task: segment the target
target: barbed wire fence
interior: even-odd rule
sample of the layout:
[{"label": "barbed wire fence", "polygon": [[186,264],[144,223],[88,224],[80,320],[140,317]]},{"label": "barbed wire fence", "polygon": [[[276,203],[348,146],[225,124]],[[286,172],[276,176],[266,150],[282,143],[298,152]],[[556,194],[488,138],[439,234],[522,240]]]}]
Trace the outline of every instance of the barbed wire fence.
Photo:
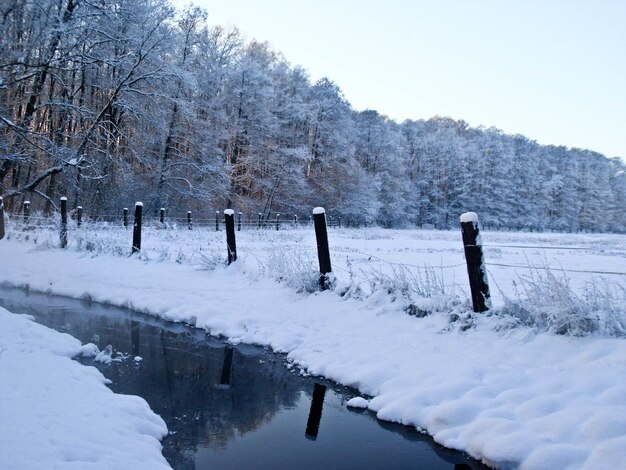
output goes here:
[{"label": "barbed wire fence", "polygon": [[[444,271],[453,270],[466,266],[466,259],[457,263],[432,265],[401,262],[359,249],[347,249],[343,247],[335,246],[329,248],[332,256],[341,260],[345,257],[345,266],[335,262],[334,270],[360,282],[372,282],[371,271],[378,269],[382,273],[384,265],[392,271],[400,269],[412,270],[422,274],[437,269],[445,279]],[[167,242],[183,238],[182,233],[199,230],[207,233],[224,231],[224,218],[221,212],[215,211],[215,217],[193,217],[190,211],[183,217],[165,217],[165,210],[159,214],[145,217],[143,228],[146,232],[157,231],[162,234],[168,231]],[[81,213],[81,223],[77,227],[76,212],[70,212],[70,218],[74,220],[71,230],[83,233],[83,237],[90,236],[102,238],[103,234],[118,233],[121,244],[133,229],[132,220],[125,219],[123,213],[90,215],[86,210]],[[247,218],[240,212],[235,214],[235,226],[237,231],[246,230],[256,230],[261,235],[269,230],[287,230],[313,227],[313,218],[277,214],[273,219],[259,213],[256,221],[250,213]],[[495,279],[494,269],[537,270],[605,276],[616,276],[623,280],[626,276],[626,270],[579,269],[543,264],[532,263],[527,259],[527,264],[521,264],[493,261],[487,256],[484,264],[489,276]],[[532,244],[504,244],[490,243],[481,246],[488,250],[510,250],[550,252],[570,252],[617,255],[626,258],[626,250],[609,249],[593,246],[538,245]],[[53,232],[60,226],[60,220],[54,216],[46,216],[40,213],[31,214],[29,209],[28,213],[8,215],[8,220],[15,229],[25,233],[37,229],[49,230]],[[364,269],[358,271],[352,267],[356,263],[361,263],[365,260],[372,263],[367,274]],[[341,219],[327,217],[328,228],[342,228]],[[282,250],[289,248],[303,252],[309,252],[310,259],[315,249],[298,246],[287,247],[281,246]],[[268,257],[249,251],[258,261],[269,264]],[[461,261],[464,256],[463,248],[459,246],[458,256]],[[457,284],[442,284],[442,286],[453,287]]]}]

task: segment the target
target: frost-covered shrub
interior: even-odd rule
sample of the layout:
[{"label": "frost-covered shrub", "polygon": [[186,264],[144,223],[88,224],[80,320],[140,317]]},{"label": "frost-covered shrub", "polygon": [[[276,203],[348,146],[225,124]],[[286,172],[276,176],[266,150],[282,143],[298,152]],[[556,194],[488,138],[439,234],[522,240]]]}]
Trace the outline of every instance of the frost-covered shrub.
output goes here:
[{"label": "frost-covered shrub", "polygon": [[462,298],[454,285],[448,287],[444,282],[444,278],[442,273],[431,267],[415,268],[399,265],[392,265],[390,273],[377,270],[362,271],[368,282],[368,288],[370,295],[376,292],[385,291],[390,297],[393,302],[402,302],[406,313],[413,316],[422,317],[434,312],[450,312],[457,309],[462,302]]},{"label": "frost-covered shrub", "polygon": [[582,336],[595,332],[612,336],[626,336],[626,289],[622,284],[604,279],[587,282],[582,294],[578,294],[571,288],[569,280],[564,272],[543,267],[532,269],[529,274],[520,276],[514,284],[515,299],[505,298],[505,305],[496,312],[499,316],[508,316],[511,327],[516,323],[559,334]]},{"label": "frost-covered shrub", "polygon": [[291,248],[288,250],[277,248],[270,248],[267,252],[266,257],[259,257],[259,268],[261,273],[279,282],[284,283],[300,292],[313,292],[319,289],[319,271],[316,265],[316,260],[312,251]]},{"label": "frost-covered shrub", "polygon": [[202,269],[207,270],[215,270],[217,267],[226,265],[226,258],[223,250],[218,250],[217,247],[210,247],[206,248],[200,248],[196,253],[194,259],[195,263]]}]

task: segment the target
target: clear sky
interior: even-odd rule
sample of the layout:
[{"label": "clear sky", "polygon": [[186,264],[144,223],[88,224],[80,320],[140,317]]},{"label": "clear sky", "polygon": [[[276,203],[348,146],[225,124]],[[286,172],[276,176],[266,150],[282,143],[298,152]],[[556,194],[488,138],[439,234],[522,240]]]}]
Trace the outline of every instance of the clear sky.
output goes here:
[{"label": "clear sky", "polygon": [[[235,25],[249,39],[267,41],[289,61],[308,69],[312,82],[325,76],[337,83],[356,110],[374,109],[396,120],[428,118],[437,115],[463,119],[473,126],[495,126],[509,133],[521,133],[541,143],[587,148],[612,156],[626,157],[626,0],[252,0],[194,0],[194,4],[208,9],[210,24]],[[189,3],[176,0],[177,5]]]}]

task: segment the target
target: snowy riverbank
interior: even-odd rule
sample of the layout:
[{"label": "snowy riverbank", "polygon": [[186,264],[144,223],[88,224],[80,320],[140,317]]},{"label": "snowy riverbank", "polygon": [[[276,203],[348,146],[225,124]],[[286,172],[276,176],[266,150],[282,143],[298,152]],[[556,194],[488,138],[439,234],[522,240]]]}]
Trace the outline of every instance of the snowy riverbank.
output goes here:
[{"label": "snowy riverbank", "polygon": [[[444,446],[463,450],[491,465],[504,468],[618,468],[626,458],[626,340],[596,334],[583,337],[560,336],[522,326],[514,328],[503,319],[485,315],[471,317],[471,322],[450,322],[450,315],[436,312],[421,319],[405,314],[404,305],[383,290],[365,295],[337,295],[337,291],[311,294],[299,293],[287,285],[278,284],[261,274],[253,253],[245,257],[245,246],[256,241],[243,236],[241,245],[244,256],[230,268],[211,264],[207,255],[197,263],[178,262],[192,246],[172,243],[169,250],[178,256],[151,256],[149,249],[140,257],[129,258],[110,254],[57,249],[10,240],[0,242],[0,256],[3,261],[0,282],[132,308],[172,320],[188,322],[211,333],[228,336],[232,341],[269,345],[312,374],[318,374],[356,388],[373,397],[367,405],[383,419],[423,428]],[[434,240],[424,257],[437,258],[439,265],[458,263],[459,252],[445,246],[446,241]],[[577,265],[598,263],[598,269],[610,267],[622,254],[605,257],[597,250],[592,255],[566,258]],[[353,251],[373,251],[378,240],[362,240]],[[412,260],[406,250],[390,253],[406,262]],[[267,260],[274,256],[257,245],[254,251]],[[501,249],[499,261],[513,261]],[[612,250],[623,247],[623,239],[617,238]],[[350,244],[349,232],[339,243]]]},{"label": "snowy riverbank", "polygon": [[170,468],[161,454],[160,440],[168,432],[162,419],[153,413],[141,397],[114,394],[105,384],[106,380],[97,369],[79,364],[70,358],[80,354],[81,343],[69,335],[56,332],[34,322],[28,316],[13,314],[0,307],[0,404],[0,441],[0,468],[17,470],[22,469],[79,468],[84,469],[149,469]]}]

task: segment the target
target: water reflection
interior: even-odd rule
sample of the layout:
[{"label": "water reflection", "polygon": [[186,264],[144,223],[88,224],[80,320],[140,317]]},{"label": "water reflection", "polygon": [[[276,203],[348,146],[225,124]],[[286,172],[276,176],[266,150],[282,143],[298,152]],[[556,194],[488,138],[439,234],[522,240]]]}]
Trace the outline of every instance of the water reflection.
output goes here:
[{"label": "water reflection", "polygon": [[128,360],[108,366],[95,364],[112,382],[111,387],[114,391],[142,396],[167,423],[170,434],[163,442],[165,456],[173,467],[178,469],[227,468],[381,468],[483,468],[459,453],[443,449],[424,436],[403,426],[378,421],[368,412],[352,412],[344,405],[353,395],[353,391],[326,382],[303,377],[284,366],[284,358],[257,347],[245,345],[229,345],[200,331],[125,310],[87,302],[24,292],[16,289],[0,288],[0,305],[17,313],[28,313],[47,326],[66,331],[84,342],[95,340],[101,349],[110,343],[116,351],[129,355]]},{"label": "water reflection", "polygon": [[324,399],[326,391],[326,386],[316,383],[315,382],[311,401],[311,405],[305,433],[306,437],[313,440],[317,439],[321,419]]}]

